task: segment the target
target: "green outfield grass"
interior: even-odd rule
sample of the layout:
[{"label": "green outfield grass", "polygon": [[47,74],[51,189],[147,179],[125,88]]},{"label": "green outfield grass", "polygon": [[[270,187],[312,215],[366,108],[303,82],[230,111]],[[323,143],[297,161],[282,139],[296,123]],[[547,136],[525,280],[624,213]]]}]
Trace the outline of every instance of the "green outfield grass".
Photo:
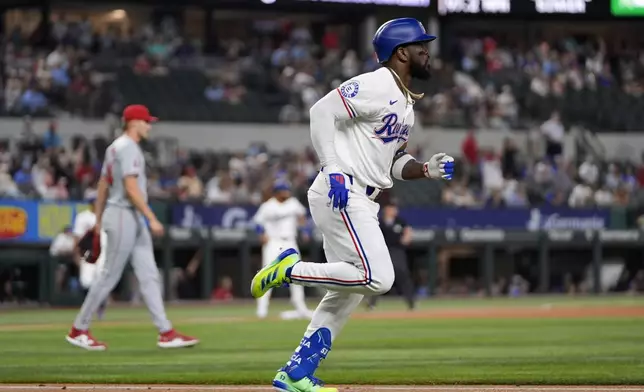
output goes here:
[{"label": "green outfield grass", "polygon": [[[319,372],[320,377],[333,384],[498,384],[644,384],[644,318],[630,317],[567,319],[410,319],[385,319],[386,312],[403,310],[402,303],[385,301],[375,313],[384,315],[382,319],[357,318],[350,321]],[[110,345],[108,352],[88,352],[71,346],[63,339],[76,311],[72,310],[0,310],[0,382],[39,382],[269,384],[275,372],[289,357],[302,335],[307,323],[303,321],[255,320],[253,304],[233,305],[171,306],[168,311],[177,328],[202,340],[201,345],[192,349],[170,351],[155,348],[156,336],[145,308],[110,308],[103,322],[95,322],[92,329],[96,336]],[[512,307],[539,308],[546,304],[552,308],[644,306],[644,299],[623,297],[573,300],[566,298],[543,297],[517,300],[429,300],[422,303],[419,312],[426,310]],[[287,307],[284,302],[273,305],[272,315]]]}]

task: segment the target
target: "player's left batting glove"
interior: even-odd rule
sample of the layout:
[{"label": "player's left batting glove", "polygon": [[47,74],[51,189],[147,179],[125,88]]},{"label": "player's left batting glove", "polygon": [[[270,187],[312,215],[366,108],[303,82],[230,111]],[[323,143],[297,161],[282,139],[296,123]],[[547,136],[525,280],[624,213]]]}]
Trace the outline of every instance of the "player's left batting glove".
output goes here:
[{"label": "player's left batting glove", "polygon": [[331,203],[334,209],[344,210],[347,206],[349,195],[349,184],[350,180],[339,168],[333,169],[333,167],[328,175],[330,189],[328,195]]},{"label": "player's left batting glove", "polygon": [[453,178],[454,170],[454,158],[444,153],[439,153],[432,156],[429,161],[424,163],[424,170],[425,176],[433,179],[437,179],[441,178],[445,180],[450,180]]}]

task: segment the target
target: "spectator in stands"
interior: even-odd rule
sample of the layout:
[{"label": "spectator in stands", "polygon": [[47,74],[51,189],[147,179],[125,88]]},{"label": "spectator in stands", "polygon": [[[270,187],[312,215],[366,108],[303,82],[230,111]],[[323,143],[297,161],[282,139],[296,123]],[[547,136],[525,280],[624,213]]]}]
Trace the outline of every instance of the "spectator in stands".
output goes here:
[{"label": "spectator in stands", "polygon": [[342,71],[342,75],[345,79],[349,79],[359,74],[360,72],[360,67],[359,60],[357,54],[354,50],[348,50],[342,60],[341,65]]},{"label": "spectator in stands", "polygon": [[0,142],[0,164],[3,164],[10,165],[13,159],[12,156],[11,152],[8,147],[8,142],[7,140],[3,140],[1,141]]},{"label": "spectator in stands", "polygon": [[43,137],[43,147],[46,149],[56,149],[60,147],[62,142],[60,137],[57,133],[57,123],[52,120],[49,124],[46,132]]},{"label": "spectator in stands", "polygon": [[159,172],[153,169],[148,176],[148,193],[151,198],[164,199],[170,197],[170,192],[164,188],[161,182]]},{"label": "spectator in stands", "polygon": [[209,86],[207,86],[204,92],[205,98],[212,102],[223,101],[225,94],[225,90],[222,84],[213,79],[210,82]]},{"label": "spectator in stands", "polygon": [[212,177],[208,182],[206,188],[206,203],[226,204],[232,202],[233,198],[233,180],[227,171],[219,171],[216,176]]},{"label": "spectator in stands", "polygon": [[594,202],[594,194],[593,189],[589,186],[583,183],[578,183],[573,189],[569,197],[568,202],[568,206],[574,208],[588,208],[593,206]]},{"label": "spectator in stands", "polygon": [[552,172],[552,179],[554,190],[561,192],[566,193],[570,192],[574,185],[573,179],[575,175],[574,168],[571,164],[564,159],[562,155],[554,156],[554,162],[551,166]]},{"label": "spectator in stands", "polygon": [[478,144],[476,138],[476,132],[474,129],[470,129],[462,143],[461,148],[462,157],[464,158],[464,162],[469,166],[477,166],[479,162],[479,153]]},{"label": "spectator in stands", "polygon": [[94,169],[89,161],[83,157],[77,161],[74,165],[74,178],[77,183],[84,184],[90,184],[95,176]]},{"label": "spectator in stands", "polygon": [[21,197],[21,194],[16,184],[12,178],[9,172],[9,164],[4,162],[0,163],[0,197],[17,198]]},{"label": "spectator in stands", "polygon": [[499,117],[503,121],[499,124],[499,128],[510,129],[516,127],[518,118],[518,105],[509,85],[504,85],[501,92],[496,99],[496,105]]},{"label": "spectator in stands", "polygon": [[87,176],[84,181],[81,185],[84,190],[82,198],[86,200],[95,199],[98,193],[97,188],[98,179],[96,175],[92,175],[91,177]]},{"label": "spectator in stands", "polygon": [[578,172],[579,176],[583,182],[591,186],[596,185],[599,180],[599,168],[592,157],[588,156],[585,160],[580,166]]},{"label": "spectator in stands", "polygon": [[466,180],[461,180],[459,181],[452,181],[448,186],[443,189],[442,197],[442,201],[444,205],[455,207],[474,207],[477,203],[473,193],[467,186]]},{"label": "spectator in stands", "polygon": [[179,192],[179,197],[181,200],[202,198],[204,189],[201,179],[197,175],[195,167],[189,164],[184,170],[183,175],[179,179],[177,184]]},{"label": "spectator in stands", "polygon": [[550,119],[543,123],[540,128],[541,132],[545,138],[546,148],[546,156],[552,161],[554,161],[554,157],[563,153],[563,148],[564,136],[565,136],[563,124],[561,122],[559,113],[555,111],[551,114]]},{"label": "spectator in stands", "polygon": [[504,206],[509,207],[525,207],[529,206],[528,196],[525,184],[514,179],[506,180],[502,194]]},{"label": "spectator in stands", "polygon": [[621,179],[621,181],[627,189],[631,192],[638,188],[638,181],[634,172],[634,168],[628,161],[625,165]]},{"label": "spectator in stands", "polygon": [[629,205],[631,198],[631,192],[630,188],[627,184],[621,183],[614,192],[613,202],[615,206],[623,207],[627,207]]},{"label": "spectator in stands", "polygon": [[491,193],[487,198],[485,204],[485,208],[502,208],[506,207],[506,203],[505,202],[503,193],[500,190],[496,189],[491,192]]},{"label": "spectator in stands", "polygon": [[58,45],[46,58],[45,63],[46,69],[50,70],[60,68],[69,68],[69,60],[68,55],[65,49],[62,45]]},{"label": "spectator in stands", "polygon": [[163,64],[167,59],[171,53],[172,47],[166,42],[164,42],[163,38],[159,36],[156,36],[146,45],[145,50],[146,54],[157,64]]},{"label": "spectator in stands", "polygon": [[134,73],[140,75],[146,75],[150,73],[152,69],[152,65],[148,58],[145,54],[140,54],[136,59],[133,68]]},{"label": "spectator in stands", "polygon": [[228,276],[224,276],[220,281],[218,287],[213,290],[211,297],[212,300],[219,301],[229,301],[233,299],[233,293],[232,291],[233,287],[233,283],[232,279]]},{"label": "spectator in stands", "polygon": [[7,84],[4,91],[4,101],[5,109],[9,114],[19,109],[20,101],[22,94],[22,82],[19,78],[8,78]]},{"label": "spectator in stands", "polygon": [[90,84],[82,74],[76,74],[70,84],[67,93],[67,99],[68,109],[72,115],[78,116],[82,115],[87,117],[90,113],[89,109],[90,101],[89,103],[92,86]]},{"label": "spectator in stands", "polygon": [[641,160],[638,166],[636,174],[637,182],[640,188],[644,188],[644,150],[641,155]]},{"label": "spectator in stands", "polygon": [[596,206],[601,207],[610,207],[613,203],[613,193],[607,186],[603,185],[603,186],[596,190],[594,194],[594,202]]},{"label": "spectator in stands", "polygon": [[70,77],[68,71],[68,64],[64,64],[56,67],[52,67],[50,72],[52,85],[59,88],[67,88],[71,82]]},{"label": "spectator in stands", "polygon": [[616,190],[620,185],[622,176],[620,172],[620,169],[616,163],[610,163],[607,172],[605,176],[604,181],[606,185],[609,189]]},{"label": "spectator in stands", "polygon": [[32,186],[32,182],[31,167],[29,161],[23,161],[22,166],[14,174],[13,179],[16,184],[23,189],[27,190]]},{"label": "spectator in stands", "polygon": [[484,196],[486,197],[496,191],[502,191],[504,184],[504,178],[502,170],[501,158],[491,149],[483,152],[480,164],[482,183]]},{"label": "spectator in stands", "polygon": [[20,108],[26,112],[32,114],[43,111],[47,107],[48,101],[44,94],[39,90],[35,84],[30,85],[23,93],[20,98]]},{"label": "spectator in stands", "polygon": [[517,178],[519,175],[518,148],[515,143],[513,139],[509,138],[504,138],[503,145],[501,153],[501,165],[502,173],[504,178]]}]

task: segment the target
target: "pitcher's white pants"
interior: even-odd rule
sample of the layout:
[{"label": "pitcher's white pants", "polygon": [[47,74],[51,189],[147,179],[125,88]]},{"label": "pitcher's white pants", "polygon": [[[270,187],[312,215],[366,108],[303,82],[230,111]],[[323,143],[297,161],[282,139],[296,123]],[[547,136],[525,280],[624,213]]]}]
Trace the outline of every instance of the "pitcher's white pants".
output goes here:
[{"label": "pitcher's white pants", "polygon": [[82,261],[79,270],[79,279],[81,286],[85,289],[89,289],[95,280],[95,278],[100,270],[104,267],[105,259],[106,239],[107,235],[102,229],[100,233],[101,253],[97,259],[96,263],[93,264]]},{"label": "pitcher's white pants", "polygon": [[[302,318],[311,319],[313,312],[307,308],[305,301],[304,287],[297,285],[290,285],[290,301],[296,310],[282,312],[280,316],[284,319],[297,319]],[[262,246],[262,263],[264,267],[274,261],[277,256],[284,250],[289,248],[293,248],[299,251],[295,239],[288,241],[277,239],[269,239],[267,243]],[[266,294],[257,300],[257,316],[264,319],[268,314],[269,305],[271,294],[269,290]]]},{"label": "pitcher's white pants", "polygon": [[365,295],[379,295],[388,292],[392,287],[395,277],[392,262],[378,220],[379,205],[368,198],[364,187],[354,182],[350,190],[348,206],[345,211],[340,212],[331,208],[328,196],[329,187],[324,174],[319,174],[308,192],[310,211],[317,227],[323,233],[323,246],[328,263],[299,262],[292,269],[291,278],[293,283],[313,287],[322,287],[329,290],[315,311],[313,318],[305,334],[306,338],[322,327],[328,328],[335,339],[353,311],[359,304]]}]

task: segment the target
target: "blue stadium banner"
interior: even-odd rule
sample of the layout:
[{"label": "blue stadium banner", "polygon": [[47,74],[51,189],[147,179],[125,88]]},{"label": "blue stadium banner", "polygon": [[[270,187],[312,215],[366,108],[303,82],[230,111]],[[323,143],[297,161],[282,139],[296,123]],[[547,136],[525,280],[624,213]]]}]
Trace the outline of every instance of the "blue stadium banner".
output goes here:
[{"label": "blue stadium banner", "polygon": [[465,209],[407,208],[401,209],[400,214],[412,227],[425,228],[488,228],[534,230],[595,230],[609,228],[611,212],[607,209],[574,209],[568,208],[544,207],[540,208],[482,209]]},{"label": "blue stadium banner", "polygon": [[0,204],[0,242],[12,241],[19,242],[46,243],[50,241],[67,226],[71,225],[77,213],[89,208],[88,203],[74,202],[44,202],[1,199]]},{"label": "blue stadium banner", "polygon": [[227,206],[221,205],[209,206],[194,204],[178,204],[173,206],[172,211],[172,225],[187,228],[213,227],[217,227],[229,229],[234,228],[244,228],[249,227],[251,221],[258,208],[250,205],[237,205]]},{"label": "blue stadium banner", "polygon": [[[401,208],[400,214],[412,227],[421,228],[488,228],[534,230],[551,230],[555,229],[570,230],[595,230],[609,228],[611,212],[607,209],[536,208],[504,209],[461,209],[419,208]],[[186,204],[174,205],[172,211],[172,224],[179,227],[190,228],[206,227],[237,228],[249,227],[252,218],[258,207],[244,205],[224,206],[210,206]]]}]

